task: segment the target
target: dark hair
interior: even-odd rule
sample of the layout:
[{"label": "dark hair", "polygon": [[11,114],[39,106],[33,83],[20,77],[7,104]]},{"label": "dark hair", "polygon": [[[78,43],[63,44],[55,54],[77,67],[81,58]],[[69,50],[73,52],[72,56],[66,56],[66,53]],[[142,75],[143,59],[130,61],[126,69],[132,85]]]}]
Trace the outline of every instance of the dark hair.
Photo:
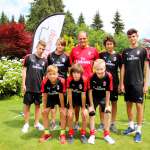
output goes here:
[{"label": "dark hair", "polygon": [[70,74],[72,77],[72,74],[76,72],[82,74],[83,74],[83,69],[81,65],[77,63],[75,64],[73,64],[70,70]]},{"label": "dark hair", "polygon": [[133,34],[136,33],[136,35],[138,31],[136,29],[132,28],[128,30],[127,33],[128,36]]},{"label": "dark hair", "polygon": [[106,42],[108,41],[113,43],[115,47],[116,45],[116,43],[114,39],[110,34],[108,37],[107,35],[103,41],[103,45],[106,46]]}]

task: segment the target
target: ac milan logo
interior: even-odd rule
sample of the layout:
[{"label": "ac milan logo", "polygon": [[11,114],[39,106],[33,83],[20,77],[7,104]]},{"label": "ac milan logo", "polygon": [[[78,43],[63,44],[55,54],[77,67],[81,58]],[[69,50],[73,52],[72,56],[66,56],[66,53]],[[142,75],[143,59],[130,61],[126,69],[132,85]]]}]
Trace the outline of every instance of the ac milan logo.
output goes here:
[{"label": "ac milan logo", "polygon": [[57,86],[57,90],[61,89],[60,88],[58,84]]},{"label": "ac milan logo", "polygon": [[80,91],[82,88],[82,84],[80,84],[79,87]]},{"label": "ac milan logo", "polygon": [[103,81],[103,86],[106,86],[106,81]]}]

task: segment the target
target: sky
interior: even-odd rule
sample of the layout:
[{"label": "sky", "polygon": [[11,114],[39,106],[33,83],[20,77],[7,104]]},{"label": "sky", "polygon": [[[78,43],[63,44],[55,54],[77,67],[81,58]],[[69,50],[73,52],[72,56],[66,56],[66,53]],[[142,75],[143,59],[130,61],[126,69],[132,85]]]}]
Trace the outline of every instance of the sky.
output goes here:
[{"label": "sky", "polygon": [[[140,37],[143,38],[150,38],[150,0],[63,0],[63,2],[65,6],[65,11],[69,10],[72,14],[75,19],[76,22],[78,18],[81,12],[82,12],[85,19],[86,24],[90,25],[92,22],[92,20],[97,11],[99,11],[99,13],[103,22],[105,32],[113,33],[112,24],[109,22],[113,21],[114,13],[118,10],[125,25],[125,32],[130,28],[136,28],[139,32]],[[29,14],[30,8],[30,2],[34,1],[32,0],[0,0],[0,14],[3,10],[5,14],[11,18],[12,15],[14,15],[16,19],[18,18],[20,14],[24,14],[25,16]]]}]

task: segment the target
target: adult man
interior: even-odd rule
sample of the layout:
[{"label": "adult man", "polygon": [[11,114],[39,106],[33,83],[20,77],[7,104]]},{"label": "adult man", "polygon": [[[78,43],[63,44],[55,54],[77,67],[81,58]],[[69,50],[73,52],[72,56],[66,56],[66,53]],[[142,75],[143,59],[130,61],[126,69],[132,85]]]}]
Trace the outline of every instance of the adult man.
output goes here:
[{"label": "adult man", "polygon": [[[92,68],[94,60],[98,59],[99,57],[98,50],[97,52],[96,48],[90,47],[88,43],[88,36],[86,32],[84,31],[80,31],[78,35],[78,45],[72,49],[71,53],[70,54],[70,64],[74,64],[77,63],[81,64],[84,70],[83,75],[84,76],[88,78],[92,75]],[[75,107],[75,114],[76,118],[75,129],[78,128],[79,111],[79,108],[77,107]]]},{"label": "adult man", "polygon": [[[123,52],[122,56],[123,62],[121,70],[121,78],[120,83],[121,83],[120,87],[123,93],[124,91],[125,93],[125,99],[127,107],[127,111],[129,122],[129,127],[124,132],[125,135],[128,135],[133,132],[136,132],[134,139],[135,142],[141,142],[141,131],[143,116],[143,94],[145,94],[147,92],[148,88],[148,84],[147,80],[148,76],[147,74],[148,72],[148,68],[147,51],[143,48],[138,47],[138,35],[137,30],[133,29],[131,29],[127,31],[127,34],[130,45],[130,48],[125,49]],[[137,129],[135,130],[133,119],[133,115],[132,108],[134,102],[136,104],[137,116]]]}]

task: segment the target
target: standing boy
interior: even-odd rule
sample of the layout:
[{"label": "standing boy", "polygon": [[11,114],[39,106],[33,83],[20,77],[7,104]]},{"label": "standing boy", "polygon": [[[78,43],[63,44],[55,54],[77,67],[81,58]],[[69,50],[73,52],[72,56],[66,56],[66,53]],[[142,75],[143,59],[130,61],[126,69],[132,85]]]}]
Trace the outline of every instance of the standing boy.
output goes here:
[{"label": "standing boy", "polygon": [[[145,49],[138,46],[138,34],[137,30],[133,29],[131,29],[127,31],[127,34],[130,45],[130,47],[124,50],[122,54],[123,64],[121,70],[121,84],[120,89],[121,87],[122,92],[125,92],[125,99],[127,108],[127,112],[129,124],[129,126],[124,132],[125,135],[128,135],[134,132],[136,132],[134,139],[135,142],[141,142],[141,132],[143,116],[143,99],[144,101],[143,94],[145,94],[147,92],[148,88],[148,83],[147,81],[148,77],[147,72],[148,74],[148,66],[147,53]],[[136,105],[137,117],[137,129],[135,130],[133,118],[134,118],[132,110],[133,103],[137,104]]]},{"label": "standing boy", "polygon": [[45,73],[47,65],[46,61],[43,57],[42,59],[42,55],[46,46],[46,44],[44,41],[40,40],[37,45],[35,54],[31,54],[26,56],[23,63],[22,78],[22,84],[24,96],[24,102],[23,100],[24,106],[24,115],[25,123],[22,129],[23,134],[24,133],[27,133],[29,128],[29,121],[30,111],[30,107],[32,103],[35,103],[35,118],[34,127],[40,130],[42,130],[44,129],[42,125],[39,123],[40,109],[41,98],[41,94],[40,90],[41,82]]}]

